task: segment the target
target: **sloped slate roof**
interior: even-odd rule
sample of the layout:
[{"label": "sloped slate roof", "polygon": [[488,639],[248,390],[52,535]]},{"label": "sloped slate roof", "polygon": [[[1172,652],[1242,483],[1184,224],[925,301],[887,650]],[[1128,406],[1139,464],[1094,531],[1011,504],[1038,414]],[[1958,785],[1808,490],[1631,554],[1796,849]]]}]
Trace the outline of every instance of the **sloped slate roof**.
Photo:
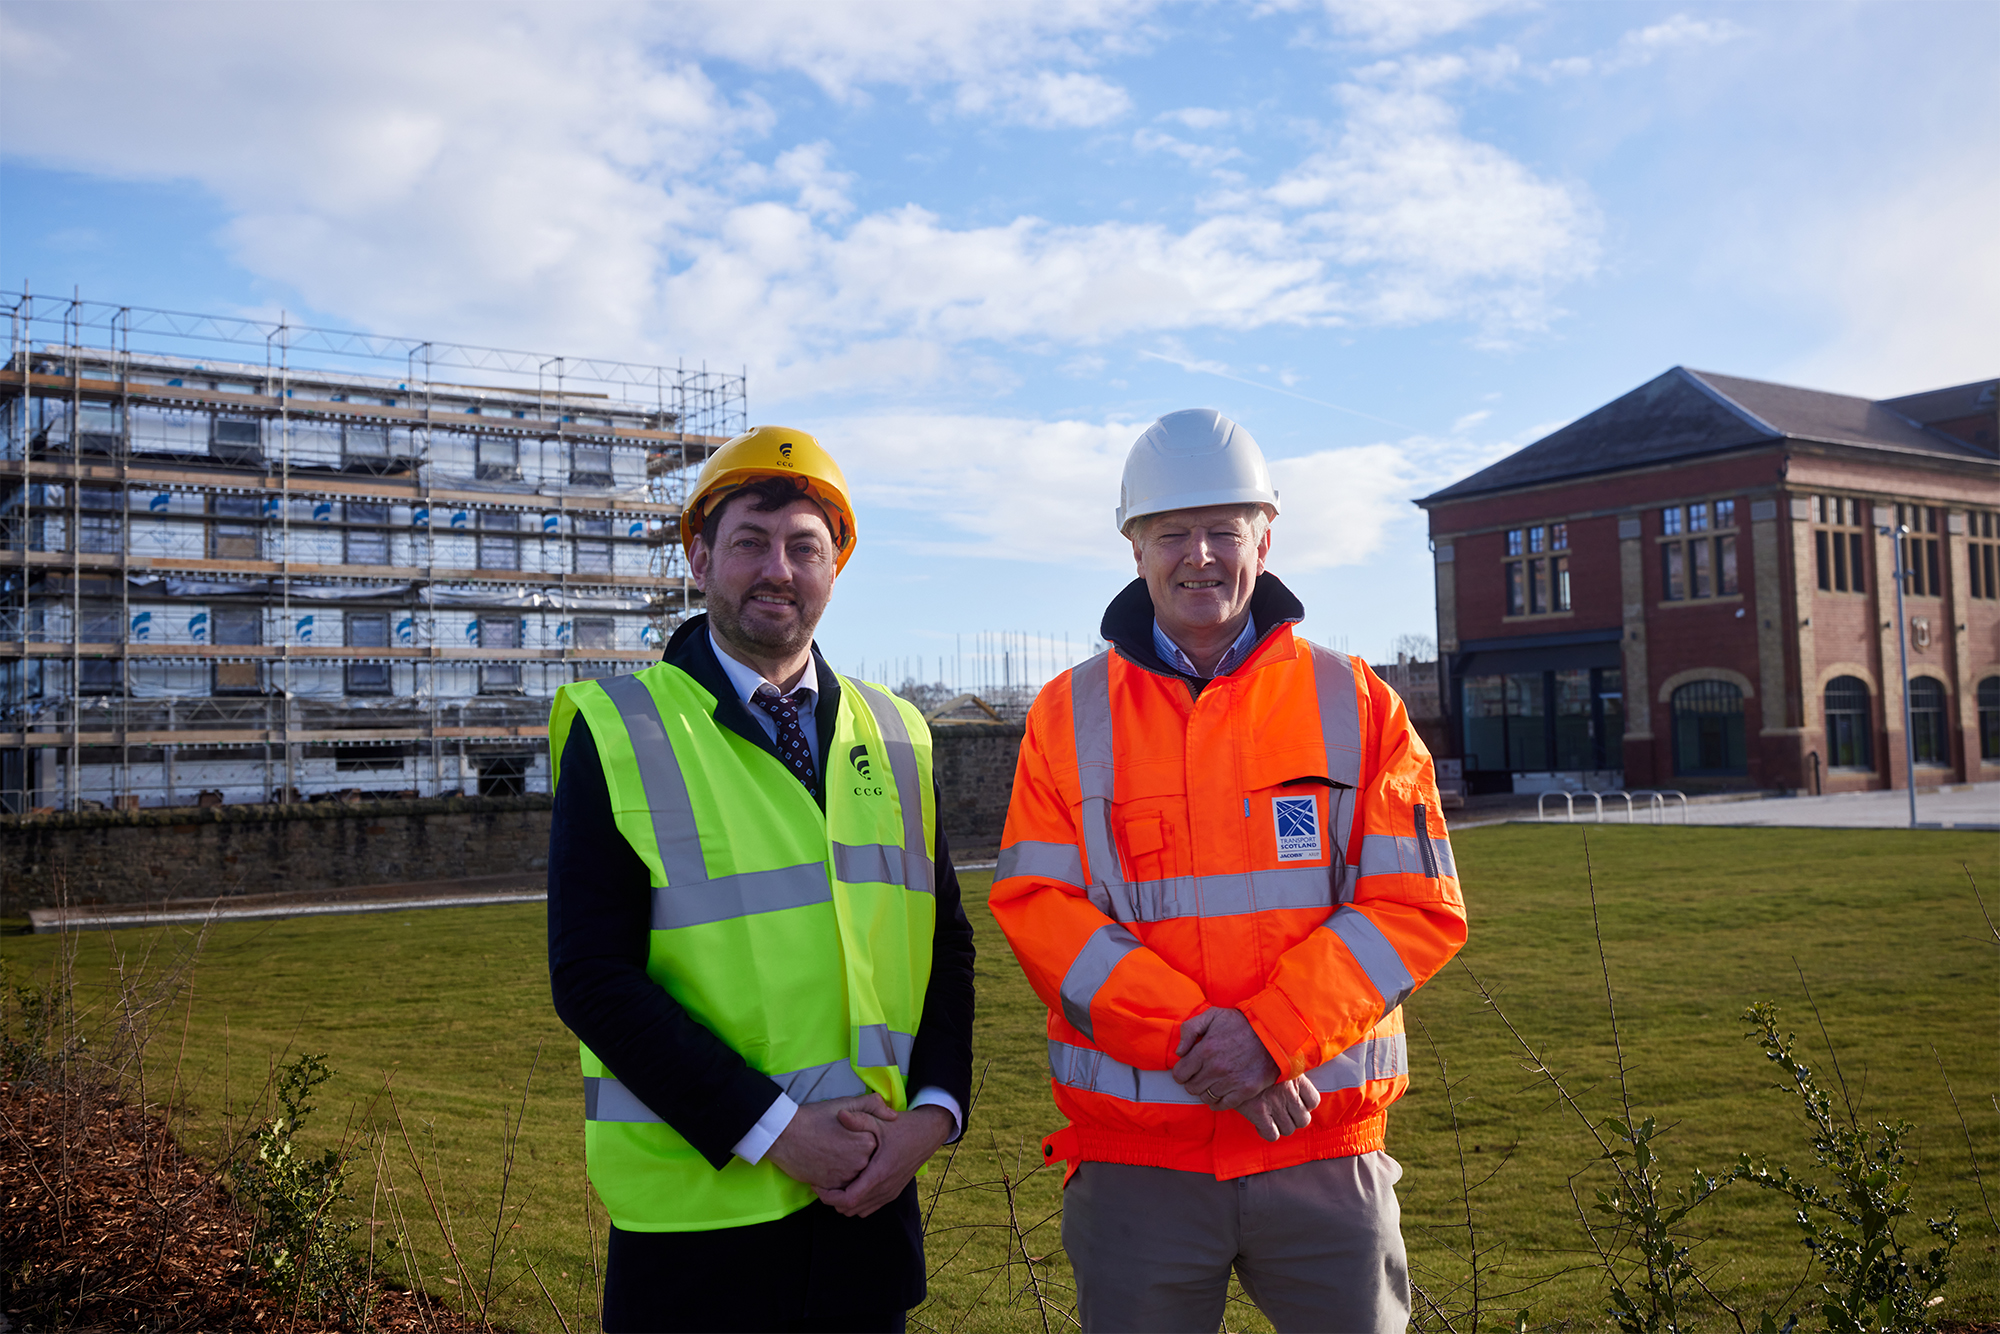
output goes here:
[{"label": "sloped slate roof", "polygon": [[1994,413],[2000,394],[2000,380],[1986,380],[1883,400],[1882,405],[1920,422],[1938,422]]},{"label": "sloped slate roof", "polygon": [[1789,438],[1954,458],[1990,461],[1990,456],[1874,401],[1676,367],[1661,376],[1492,465],[1417,502],[1421,505],[1576,476],[1695,457]]}]

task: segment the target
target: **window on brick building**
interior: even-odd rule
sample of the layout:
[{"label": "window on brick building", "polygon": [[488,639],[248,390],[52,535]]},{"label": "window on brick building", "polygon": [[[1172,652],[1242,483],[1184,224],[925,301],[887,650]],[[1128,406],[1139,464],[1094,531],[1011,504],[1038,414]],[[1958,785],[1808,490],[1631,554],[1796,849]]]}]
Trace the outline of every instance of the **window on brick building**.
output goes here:
[{"label": "window on brick building", "polygon": [[1908,526],[1910,532],[1901,539],[1902,564],[1908,581],[1906,591],[1909,596],[1942,597],[1940,540],[1937,535],[1941,527],[1942,512],[1938,507],[1899,504],[1896,508],[1898,527]]},{"label": "window on brick building", "polygon": [[1872,714],[1869,691],[1865,682],[1853,676],[1840,676],[1828,682],[1824,694],[1824,710],[1829,766],[1837,768],[1872,769]]},{"label": "window on brick building", "polygon": [[1932,677],[1915,677],[1909,683],[1910,720],[1912,743],[1916,762],[1920,765],[1944,766],[1950,763],[1947,720],[1947,693],[1943,684]]},{"label": "window on brick building", "polygon": [[1747,752],[1742,691],[1734,682],[1703,680],[1683,685],[1672,694],[1671,703],[1676,774],[1684,776],[1737,775],[1747,773]]},{"label": "window on brick building", "polygon": [[1505,551],[1510,558],[1526,555],[1528,559],[1508,559],[1503,570],[1507,616],[1540,615],[1570,612],[1571,608],[1567,524],[1552,524],[1508,531]]},{"label": "window on brick building", "polygon": [[1850,497],[1815,495],[1811,499],[1818,589],[1827,592],[1865,592],[1864,563],[1864,502]]},{"label": "window on brick building", "polygon": [[2000,760],[2000,676],[1988,676],[1979,681],[1976,690],[1981,756],[1982,760]]},{"label": "window on brick building", "polygon": [[1723,500],[1670,507],[1662,511],[1661,574],[1661,598],[1669,602],[1739,595],[1735,501]]},{"label": "window on brick building", "polygon": [[1967,513],[1969,592],[1973,598],[1991,600],[2000,597],[2000,583],[1996,583],[1996,576],[2000,576],[2000,546],[1996,546],[1996,536],[2000,536],[2000,521],[1993,512],[1972,511]]}]

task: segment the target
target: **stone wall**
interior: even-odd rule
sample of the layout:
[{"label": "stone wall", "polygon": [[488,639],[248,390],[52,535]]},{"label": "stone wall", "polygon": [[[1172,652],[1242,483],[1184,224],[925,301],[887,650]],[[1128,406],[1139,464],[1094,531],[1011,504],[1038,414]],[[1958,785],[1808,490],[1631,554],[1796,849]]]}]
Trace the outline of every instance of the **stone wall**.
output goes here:
[{"label": "stone wall", "polygon": [[[32,908],[56,906],[60,896],[75,904],[140,904],[172,899],[316,891],[380,884],[540,872],[545,866],[552,799],[544,793],[521,797],[451,798],[278,806],[249,805],[0,817],[0,915],[17,916]],[[998,724],[938,727],[936,761],[943,797],[942,822],[957,857],[996,849],[1004,822],[1022,728]]]},{"label": "stone wall", "polygon": [[[967,860],[972,853],[991,854],[998,848],[1010,798],[1017,757],[1024,730],[1019,724],[989,723],[940,724],[933,729],[937,775],[941,791],[940,819],[956,860]],[[987,855],[969,859],[986,861]]]},{"label": "stone wall", "polygon": [[537,871],[545,866],[552,799],[545,794],[520,797],[448,798],[277,806],[248,805],[6,817],[0,820],[0,914],[17,916],[29,908],[55,906],[61,896],[76,904],[139,904],[174,899],[315,891],[365,885]]}]

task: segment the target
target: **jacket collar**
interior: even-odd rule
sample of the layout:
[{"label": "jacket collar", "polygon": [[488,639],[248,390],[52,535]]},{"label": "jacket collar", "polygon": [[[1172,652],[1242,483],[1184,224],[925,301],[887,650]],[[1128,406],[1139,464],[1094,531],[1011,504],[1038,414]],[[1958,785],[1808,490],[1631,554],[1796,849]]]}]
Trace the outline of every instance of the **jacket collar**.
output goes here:
[{"label": "jacket collar", "polygon": [[[715,722],[775,756],[775,744],[749,712],[718,659],[708,633],[708,616],[704,613],[690,617],[678,626],[665,647],[661,661],[683,671],[717,700],[713,715]],[[840,703],[841,680],[832,670],[815,644],[811,648],[819,684],[814,720],[819,743],[820,773],[813,794],[824,808],[824,780]]]},{"label": "jacket collar", "polygon": [[[1155,612],[1144,578],[1136,578],[1112,600],[1101,622],[1100,635],[1126,658],[1150,672],[1187,682],[1198,691],[1204,679],[1187,675],[1162,660],[1151,641]],[[1281,626],[1289,626],[1304,619],[1303,603],[1273,574],[1267,571],[1258,577],[1250,603],[1250,615],[1257,628],[1260,649]],[[1257,660],[1258,652],[1254,651],[1231,672],[1232,676]]]}]

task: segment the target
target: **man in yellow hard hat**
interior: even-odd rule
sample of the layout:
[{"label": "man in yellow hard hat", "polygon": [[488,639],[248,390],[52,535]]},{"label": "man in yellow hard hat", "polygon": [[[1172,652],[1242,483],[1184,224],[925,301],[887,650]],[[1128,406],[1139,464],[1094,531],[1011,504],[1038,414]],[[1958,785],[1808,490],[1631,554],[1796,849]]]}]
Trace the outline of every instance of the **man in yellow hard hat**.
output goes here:
[{"label": "man in yellow hard hat", "polygon": [[761,426],[726,443],[706,464],[682,515],[683,542],[708,611],[679,625],[658,664],[634,675],[573,684],[558,692],[549,727],[556,782],[549,862],[549,948],[554,1005],[581,1042],[589,1176],[612,1217],[602,1317],[605,1330],[899,1330],[926,1288],[914,1173],[939,1146],[962,1132],[970,1097],[973,943],[941,828],[928,730],[918,710],[878,686],[836,676],[812,640],[857,535],[842,471],[811,435]]}]

